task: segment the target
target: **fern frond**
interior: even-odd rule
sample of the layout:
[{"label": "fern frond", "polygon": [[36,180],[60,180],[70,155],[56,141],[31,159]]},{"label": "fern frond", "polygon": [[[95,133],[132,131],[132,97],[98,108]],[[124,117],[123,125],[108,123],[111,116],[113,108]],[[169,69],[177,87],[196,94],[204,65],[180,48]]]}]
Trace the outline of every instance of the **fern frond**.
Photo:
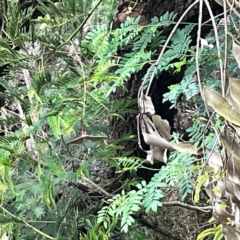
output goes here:
[{"label": "fern frond", "polygon": [[159,18],[159,22],[164,25],[161,26],[167,26],[171,24],[173,22],[177,15],[177,13],[167,11],[166,13]]},{"label": "fern frond", "polygon": [[21,140],[24,141],[26,140],[26,137],[21,130],[17,131],[16,131],[13,133],[8,134],[3,137],[0,137],[0,144],[4,144],[9,145],[14,144],[12,143],[17,142]]},{"label": "fern frond", "polygon": [[121,158],[116,158],[117,162],[118,162],[118,166],[120,166],[121,170],[118,170],[118,172],[130,171],[130,173],[132,172],[136,172],[139,167],[142,166],[143,162],[143,160],[139,158],[123,157],[119,157]]},{"label": "fern frond", "polygon": [[163,167],[159,172],[155,174],[151,180],[145,188],[145,194],[143,200],[143,205],[147,213],[148,212],[151,210],[155,212],[157,211],[157,208],[162,206],[162,204],[160,200],[164,196],[162,191],[161,188],[163,188],[167,186],[163,181],[163,174],[162,174],[165,168]]},{"label": "fern frond", "polygon": [[132,73],[140,71],[151,59],[152,52],[138,52],[136,53],[128,53],[124,55],[120,62],[120,66],[122,65],[123,67],[119,67],[117,71],[115,71],[115,74],[119,74],[121,80],[122,79],[124,81],[130,77]]},{"label": "fern frond", "polygon": [[45,72],[35,74],[34,76],[33,83],[32,87],[33,87],[38,95],[41,95],[43,93],[44,89],[46,89],[49,83],[51,83],[52,79],[51,73],[48,71],[43,71]]},{"label": "fern frond", "polygon": [[[126,233],[128,232],[128,228],[135,222],[134,218],[131,216],[132,214],[139,211],[140,209],[142,198],[143,198],[142,193],[143,190],[142,189],[138,191],[133,190],[128,193],[128,196],[124,202],[120,205],[116,211],[116,217],[120,217],[121,215],[121,229]],[[142,188],[142,186],[140,183],[140,188]],[[144,185],[146,184],[144,183],[143,183]]]},{"label": "fern frond", "polygon": [[[99,25],[94,28],[87,34],[82,42],[82,46],[87,48],[93,53],[106,52],[106,48],[109,47],[108,41],[107,43],[109,33],[106,25]],[[109,55],[106,53],[105,53],[105,55]]]},{"label": "fern frond", "polygon": [[[189,46],[191,42],[191,38],[189,35],[194,26],[193,24],[190,24],[186,26],[181,30],[178,29],[174,34],[172,38],[173,44],[170,49],[167,50],[163,55],[159,63],[158,67],[158,71],[166,70],[167,71],[169,69],[170,65],[171,62],[175,59],[183,60],[186,56],[186,54],[189,48]],[[179,37],[181,37],[184,39],[179,39]]]},{"label": "fern frond", "polygon": [[9,116],[5,115],[3,119],[0,115],[0,125],[3,126],[12,126],[21,122],[23,120],[18,116]]},{"label": "fern frond", "polygon": [[11,98],[13,98],[15,97],[19,102],[25,106],[29,106],[29,101],[27,99],[23,99],[22,96],[26,96],[27,94],[26,88],[13,88],[5,78],[1,78],[0,85],[2,85],[4,87],[6,96],[9,95],[11,95]]}]

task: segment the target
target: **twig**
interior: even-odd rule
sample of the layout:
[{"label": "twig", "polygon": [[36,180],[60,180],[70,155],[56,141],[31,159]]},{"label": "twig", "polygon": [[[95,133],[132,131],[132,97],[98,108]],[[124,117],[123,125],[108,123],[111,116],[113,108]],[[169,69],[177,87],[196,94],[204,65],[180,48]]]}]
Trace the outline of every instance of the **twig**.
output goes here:
[{"label": "twig", "polygon": [[195,210],[205,212],[207,211],[208,212],[213,210],[213,206],[201,207],[199,207],[187,204],[177,201],[172,201],[174,202],[162,202],[162,205],[165,206],[177,206],[192,210]]},{"label": "twig", "polygon": [[103,189],[103,188],[96,184],[92,181],[84,176],[82,178],[83,182],[84,181],[96,188],[98,190],[102,192],[105,196],[111,197],[114,196]]},{"label": "twig", "polygon": [[[203,9],[203,0],[200,0],[199,5],[199,10],[198,27],[197,37],[196,52],[196,58],[195,56],[196,64],[196,69],[197,77],[200,93],[203,99],[203,90],[201,84],[200,72],[199,65],[199,49],[201,34],[202,21]],[[207,109],[207,106],[204,100],[205,108]],[[207,112],[209,116],[209,114],[207,110]]]},{"label": "twig", "polygon": [[61,134],[61,139],[63,142],[65,146],[70,157],[73,157],[69,149],[67,144],[66,143],[62,135]]},{"label": "twig", "polygon": [[[224,15],[224,13],[220,13],[220,14],[214,16],[215,20],[216,19]],[[209,24],[207,23],[213,20],[209,19],[207,21],[203,22],[202,26],[205,25]],[[230,11],[230,10],[229,8],[226,12],[226,13]]]},{"label": "twig", "polygon": [[223,1],[224,13],[224,23],[225,39],[225,49],[224,64],[223,75],[223,79],[222,88],[223,86],[222,93],[224,97],[225,95],[225,89],[227,77],[227,71],[228,55],[228,23],[227,10],[226,1]]}]

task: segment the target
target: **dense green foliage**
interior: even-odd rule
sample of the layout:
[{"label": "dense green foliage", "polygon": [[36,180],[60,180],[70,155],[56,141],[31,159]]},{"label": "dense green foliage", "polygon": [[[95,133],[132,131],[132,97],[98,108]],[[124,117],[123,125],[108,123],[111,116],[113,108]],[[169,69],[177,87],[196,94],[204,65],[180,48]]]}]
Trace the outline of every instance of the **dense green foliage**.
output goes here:
[{"label": "dense green foliage", "polygon": [[[163,34],[165,28],[175,23],[177,14],[166,12],[162,17],[153,17],[147,26],[138,25],[139,18],[129,18],[116,29],[107,24],[112,21],[115,6],[114,1],[88,1],[62,0],[55,4],[50,1],[39,0],[36,6],[21,11],[19,3],[5,1],[4,7],[2,36],[0,36],[0,66],[7,66],[7,74],[1,74],[0,83],[4,90],[0,94],[0,98],[5,103],[1,106],[0,117],[1,134],[0,142],[0,235],[8,234],[9,239],[138,239],[145,239],[149,231],[144,227],[139,225],[134,216],[138,212],[149,214],[159,211],[163,204],[168,189],[177,189],[176,197],[180,200],[189,200],[194,194],[194,201],[204,203],[200,206],[208,204],[205,198],[201,199],[201,189],[210,175],[213,180],[225,180],[225,175],[208,165],[209,153],[213,151],[218,153],[221,146],[220,133],[226,127],[224,117],[221,113],[210,115],[202,94],[203,84],[214,90],[225,92],[218,77],[219,60],[218,51],[225,54],[229,72],[238,77],[237,66],[229,51],[224,40],[224,26],[218,24],[220,47],[216,48],[216,40],[211,32],[206,39],[209,45],[201,48],[190,46],[192,40],[190,35],[195,25],[191,23],[179,24],[171,37],[170,43],[166,45],[168,37]],[[164,70],[175,74],[186,69],[182,81],[169,87],[169,92],[164,94],[164,101],[170,101],[173,107],[178,107],[179,99],[183,97],[184,104],[190,106],[191,126],[185,129],[189,142],[198,147],[201,154],[197,156],[177,151],[170,152],[167,164],[160,169],[153,169],[146,167],[145,160],[134,156],[132,151],[123,152],[125,141],[138,141],[131,132],[110,143],[105,139],[109,132],[109,119],[116,116],[124,121],[126,114],[137,114],[136,99],[121,99],[115,102],[110,102],[110,97],[119,87],[123,89],[130,76],[144,69],[148,69],[141,81],[146,90],[153,78],[158,78]],[[156,172],[149,182],[138,178],[136,174],[139,169],[149,169]],[[114,169],[120,177],[127,173],[129,177],[123,181],[118,189],[112,189]],[[223,238],[221,224],[198,237],[201,239],[209,234],[218,234],[218,240]],[[182,141],[182,136],[173,131],[171,142]],[[36,10],[41,12],[41,17],[34,18],[33,14]],[[71,139],[81,134],[85,137],[81,140]],[[102,10],[110,14],[102,17]],[[165,49],[160,59],[158,52]],[[198,64],[196,64],[196,49],[198,53]],[[30,21],[28,30],[24,24]],[[237,17],[233,15],[232,22],[236,21]],[[196,77],[201,68],[200,76]],[[233,35],[235,30],[230,29]],[[119,151],[124,153],[119,156]]]}]

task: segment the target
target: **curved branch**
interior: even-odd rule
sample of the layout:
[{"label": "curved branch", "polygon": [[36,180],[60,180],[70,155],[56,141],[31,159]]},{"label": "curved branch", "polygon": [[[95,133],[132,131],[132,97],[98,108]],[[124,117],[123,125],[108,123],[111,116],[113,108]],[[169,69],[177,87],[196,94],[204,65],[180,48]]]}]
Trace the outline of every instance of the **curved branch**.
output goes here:
[{"label": "curved branch", "polygon": [[185,208],[190,210],[203,211],[201,212],[212,211],[213,209],[213,207],[212,206],[200,207],[192,205],[186,204],[178,201],[174,201],[172,202],[162,202],[162,205],[165,206],[177,206]]}]

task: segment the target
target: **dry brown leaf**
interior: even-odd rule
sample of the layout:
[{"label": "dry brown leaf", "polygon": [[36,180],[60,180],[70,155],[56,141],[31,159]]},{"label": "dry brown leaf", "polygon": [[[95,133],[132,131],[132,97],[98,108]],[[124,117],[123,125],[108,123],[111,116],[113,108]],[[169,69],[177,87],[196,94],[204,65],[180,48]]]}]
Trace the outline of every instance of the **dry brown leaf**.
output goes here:
[{"label": "dry brown leaf", "polygon": [[[228,160],[230,163],[232,158],[236,158],[239,162],[240,160],[240,153],[239,142],[237,138],[238,137],[231,137],[226,134],[221,134],[221,141],[225,149],[227,150],[229,159],[225,159]],[[239,173],[236,174],[240,174],[240,171]],[[230,170],[229,168],[228,170]]]},{"label": "dry brown leaf", "polygon": [[225,196],[226,188],[225,187],[225,183],[223,181],[219,180],[217,182],[217,187],[219,188],[220,192],[220,194],[216,193],[216,195],[218,195],[220,199],[224,198]]},{"label": "dry brown leaf", "polygon": [[225,178],[225,186],[226,190],[231,197],[231,200],[235,203],[239,204],[240,202],[240,186],[234,182],[230,180],[227,178]]},{"label": "dry brown leaf", "polygon": [[232,49],[233,55],[236,61],[237,61],[238,67],[240,67],[240,46],[238,44],[237,45],[233,39]]},{"label": "dry brown leaf", "polygon": [[143,87],[141,86],[138,93],[138,104],[139,112],[143,114],[155,114],[155,109],[151,99],[151,97],[147,96],[145,96],[143,91]]},{"label": "dry brown leaf", "polygon": [[[232,97],[230,93],[230,87],[228,87],[226,95],[226,99],[233,108],[239,113],[240,113],[240,106]],[[229,123],[235,130],[238,136],[240,136],[240,127],[235,125],[236,124]],[[232,94],[236,94],[236,91],[234,90],[233,89]],[[232,88],[233,88],[233,84],[230,83],[231,87]],[[240,94],[239,92],[239,96],[240,98]],[[231,80],[230,81],[231,83]]]},{"label": "dry brown leaf", "polygon": [[230,181],[234,182],[238,184],[239,180],[239,176],[237,174],[230,172],[228,172],[228,176],[229,180],[232,180]]},{"label": "dry brown leaf", "polygon": [[205,100],[207,104],[213,108],[218,114],[222,116],[227,120],[232,123],[237,124],[235,125],[240,126],[240,113],[239,113],[233,109],[231,105],[223,98],[221,94],[220,94],[216,91],[210,88],[205,86],[203,90],[203,95]]},{"label": "dry brown leaf", "polygon": [[150,148],[153,152],[153,159],[160,160],[158,161],[164,162],[164,156],[163,158],[164,154],[164,149],[157,146],[150,146]]},{"label": "dry brown leaf", "polygon": [[208,178],[204,185],[205,189],[206,192],[209,197],[212,201],[216,201],[220,200],[220,196],[214,192],[213,193],[213,188],[214,188],[217,181],[215,180],[212,182],[208,181],[210,180]]},{"label": "dry brown leaf", "polygon": [[209,166],[213,167],[216,172],[221,166],[222,168],[223,164],[221,154],[215,151],[211,152],[213,153],[209,153],[211,154],[208,159],[208,162]]},{"label": "dry brown leaf", "polygon": [[240,46],[238,44],[237,45],[233,39],[232,48],[232,52],[234,57],[237,62],[239,67],[240,67]]},{"label": "dry brown leaf", "polygon": [[204,185],[205,187],[205,189],[210,199],[214,201],[218,201],[224,197],[225,197],[225,191],[226,193],[225,186],[225,182],[224,182],[220,180],[213,180],[211,183],[209,180],[209,178],[208,178]]},{"label": "dry brown leaf", "polygon": [[153,115],[152,116],[152,120],[158,131],[163,137],[165,139],[168,141],[170,140],[170,126],[168,121],[167,120],[163,120],[161,117],[161,116],[155,114]]},{"label": "dry brown leaf", "polygon": [[216,202],[214,207],[213,210],[213,215],[217,222],[222,223],[223,223],[227,222],[228,218],[233,219],[233,215],[224,209],[219,205],[220,204]]},{"label": "dry brown leaf", "polygon": [[178,144],[172,143],[173,148],[178,151],[181,152],[192,154],[193,154],[197,155],[198,153],[198,152],[197,148],[193,145],[189,143],[176,143]]},{"label": "dry brown leaf", "polygon": [[222,231],[224,235],[226,240],[239,240],[240,238],[240,234],[239,230],[235,227],[224,224],[222,224]]},{"label": "dry brown leaf", "polygon": [[101,141],[107,139],[107,136],[99,136],[87,135],[83,135],[79,137],[72,140],[68,142],[67,141],[67,145],[74,144],[81,144],[85,141],[83,140],[89,140],[94,142],[99,141]]},{"label": "dry brown leaf", "polygon": [[223,6],[223,0],[215,0],[215,3],[216,1],[219,5]]},{"label": "dry brown leaf", "polygon": [[146,160],[150,162],[152,165],[153,163],[153,161],[154,159],[162,162],[166,162],[166,160],[164,158],[164,149],[161,148],[157,146],[150,146],[150,150],[147,150],[145,151],[147,154]]},{"label": "dry brown leaf", "polygon": [[226,99],[231,106],[239,113],[240,113],[240,105],[235,102],[230,93],[230,88],[228,87],[226,94]]},{"label": "dry brown leaf", "polygon": [[238,183],[236,183],[232,181],[231,182],[233,186],[233,192],[237,199],[238,199],[238,203],[240,203],[240,185],[239,187]]},{"label": "dry brown leaf", "polygon": [[163,138],[161,137],[152,121],[146,116],[148,115],[143,114],[141,119],[140,120],[140,124],[142,132],[143,137],[145,142],[150,146],[157,146],[161,148],[166,148],[170,150],[174,150],[174,149],[170,143]]},{"label": "dry brown leaf", "polygon": [[[240,163],[239,159],[238,159],[234,157],[229,157],[231,158],[227,161],[226,166],[227,171],[228,169],[229,176],[230,174],[234,176],[235,176],[235,174],[238,176],[240,176],[239,173],[240,175]],[[236,179],[236,177],[233,179],[232,180]]]},{"label": "dry brown leaf", "polygon": [[239,80],[235,78],[229,78],[229,92],[232,98],[238,106],[238,109],[236,109],[237,111],[240,107],[240,80]]},{"label": "dry brown leaf", "polygon": [[[231,202],[233,203],[231,207],[232,211],[233,214],[239,211],[238,206],[240,206],[240,186],[236,183],[232,181],[227,178],[226,177],[225,182],[226,191],[230,197]],[[235,214],[235,224],[237,220],[239,224],[239,215],[237,215]]]},{"label": "dry brown leaf", "polygon": [[[165,158],[163,156],[164,149],[173,150],[175,150],[192,154],[197,154],[197,148],[191,144],[187,143],[180,143],[176,144],[172,143],[169,142],[160,135],[156,128],[154,124],[148,117],[146,114],[143,114],[137,117],[138,121],[140,121],[141,132],[143,136],[144,142],[150,146],[150,150],[145,151],[147,154],[147,161],[153,162],[153,158],[154,159],[161,161],[166,162]],[[139,141],[139,145],[143,151],[141,146],[140,139]]]}]

